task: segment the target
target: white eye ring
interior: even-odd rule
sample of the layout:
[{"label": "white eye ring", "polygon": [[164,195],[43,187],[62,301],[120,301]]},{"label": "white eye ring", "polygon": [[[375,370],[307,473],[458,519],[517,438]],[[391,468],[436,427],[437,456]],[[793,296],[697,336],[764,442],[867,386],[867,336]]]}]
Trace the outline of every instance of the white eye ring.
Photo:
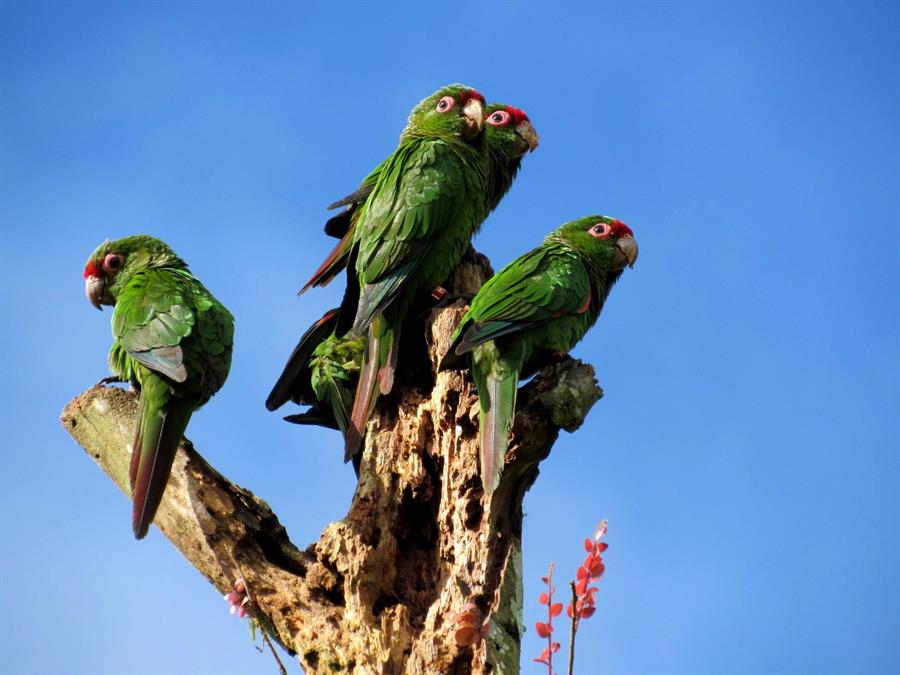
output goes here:
[{"label": "white eye ring", "polygon": [[124,256],[117,253],[111,253],[105,257],[102,265],[105,272],[109,274],[113,274],[119,271],[122,267],[124,263]]},{"label": "white eye ring", "polygon": [[599,222],[592,226],[588,231],[593,237],[598,238],[604,238],[608,236],[612,231],[612,227],[607,223],[603,222]]},{"label": "white eye ring", "polygon": [[487,119],[488,123],[494,126],[501,126],[509,122],[511,115],[506,111],[502,110],[498,110],[489,115]]},{"label": "white eye ring", "polygon": [[446,95],[440,99],[436,106],[436,111],[443,113],[447,112],[455,106],[456,102],[454,98],[450,95]]}]

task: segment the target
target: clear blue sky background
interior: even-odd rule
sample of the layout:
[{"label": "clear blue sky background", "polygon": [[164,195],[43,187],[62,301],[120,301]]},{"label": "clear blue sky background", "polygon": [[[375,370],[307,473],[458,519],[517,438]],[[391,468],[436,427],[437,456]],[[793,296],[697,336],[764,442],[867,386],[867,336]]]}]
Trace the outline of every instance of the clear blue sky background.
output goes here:
[{"label": "clear blue sky background", "polygon": [[321,4],[3,3],[0,8],[0,212],[3,289],[3,457],[0,500],[3,593],[1,670],[19,673],[273,673],[270,656],[256,652],[221,598],[155,530],[140,544],[131,537],[129,504],[65,433],[56,418],[66,401],[106,374],[110,314],[99,314],[84,301],[81,271],[88,253],[106,237],[148,232],[169,241],[238,319],[234,365],[227,386],[192,422],[189,435],[217,469],[268,500],[300,546],[344,514],[355,484],[334,432],[293,427],[263,409],[263,399],[299,333],[338,298],[338,287],[296,298],[294,292],[333,244],[321,232],[326,204],[345,194],[394,147],[411,105],[443,84],[460,80],[529,112],[543,143],[475,242],[499,266],[532,247],[560,222],[599,210],[630,223],[642,248],[640,262],[618,284],[599,323],[574,353],[595,364],[606,395],[578,434],[563,435],[525,503],[526,634],[522,672],[536,673],[539,578],[552,559],[565,578],[581,559],[581,541],[604,516],[611,522],[599,613],[583,626],[578,673],[895,673],[900,671],[900,467],[898,463],[898,263],[900,259],[900,14],[897,3],[532,4]]}]

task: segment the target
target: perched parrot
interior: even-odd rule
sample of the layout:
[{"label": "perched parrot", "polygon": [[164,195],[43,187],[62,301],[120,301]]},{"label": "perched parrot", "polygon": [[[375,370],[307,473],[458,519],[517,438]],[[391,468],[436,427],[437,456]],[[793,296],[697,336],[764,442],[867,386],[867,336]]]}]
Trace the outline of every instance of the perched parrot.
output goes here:
[{"label": "perched parrot", "polygon": [[494,209],[511,186],[520,167],[523,156],[528,152],[534,151],[538,145],[539,138],[527,115],[520,109],[503,104],[492,103],[485,110],[485,120],[484,143],[491,161],[491,168],[489,176],[489,212]]},{"label": "perched parrot", "polygon": [[233,317],[191,273],[186,264],[163,242],[153,237],[140,235],[102,243],[88,259],[83,272],[87,299],[99,310],[103,304],[114,305],[112,320],[113,345],[109,357],[111,369],[119,380],[133,382],[141,394],[130,468],[130,480],[133,493],[133,531],[138,540],[145,536],[162,498],[177,448],[192,414],[221,388],[229,372],[233,339]]},{"label": "perched parrot", "polygon": [[[523,156],[528,152],[533,152],[539,144],[539,136],[524,111],[506,104],[492,103],[485,108],[485,120],[484,143],[491,160],[489,179],[489,188],[491,199],[488,210],[492,211],[510,187],[520,167]],[[371,192],[383,167],[388,163],[386,159],[364,178],[357,190],[327,206],[329,210],[345,206],[344,210],[327,221],[324,230],[329,235],[340,239],[344,237],[352,226],[356,213]]]},{"label": "perched parrot", "polygon": [[366,349],[345,443],[346,457],[354,455],[360,447],[364,426],[380,393],[387,394],[393,386],[401,324],[416,295],[432,290],[447,278],[466,251],[470,239],[489,212],[489,157],[483,147],[484,99],[476,90],[460,84],[446,86],[420,102],[413,110],[394,153],[375,169],[358,191],[341,202],[348,204],[345,235],[303,289],[325,284],[347,266],[348,284],[337,325],[338,336],[349,330],[366,337]]},{"label": "perched parrot", "polygon": [[466,366],[464,355],[471,352],[471,369],[480,400],[480,461],[484,490],[489,494],[497,487],[504,463],[514,416],[518,380],[533,373],[555,353],[565,353],[571,350],[598,318],[608,294],[626,266],[632,267],[638,257],[638,248],[630,228],[622,222],[605,216],[593,215],[564,224],[548,236],[540,246],[507,265],[480,289],[453,335],[451,345],[440,366],[441,370]]},{"label": "perched parrot", "polygon": [[287,421],[299,424],[312,424],[338,429],[343,433],[347,431],[356,386],[363,356],[365,339],[350,333],[338,338],[334,333],[340,308],[330,310],[304,333],[288,360],[281,375],[266,400],[266,407],[273,412],[289,400],[311,407],[306,412],[285,417]]}]

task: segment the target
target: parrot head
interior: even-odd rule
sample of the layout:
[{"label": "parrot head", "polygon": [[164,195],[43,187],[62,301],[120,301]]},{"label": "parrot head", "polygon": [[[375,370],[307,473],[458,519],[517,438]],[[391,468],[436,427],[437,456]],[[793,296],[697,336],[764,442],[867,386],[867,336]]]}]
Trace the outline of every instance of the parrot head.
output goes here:
[{"label": "parrot head", "polygon": [[417,104],[410,114],[403,136],[435,137],[457,137],[467,141],[472,141],[480,135],[484,126],[484,111],[485,99],[476,89],[460,84],[452,84],[440,89]]},{"label": "parrot head", "polygon": [[601,215],[592,215],[562,225],[551,237],[564,242],[588,258],[595,268],[615,272],[620,272],[627,266],[632,268],[638,257],[638,246],[629,227],[619,220]]},{"label": "parrot head", "polygon": [[186,268],[185,263],[161,240],[146,235],[128,236],[114,241],[108,240],[99,245],[89,258],[84,268],[85,292],[88,301],[98,309],[102,309],[102,305],[114,305],[119,291],[136,270],[154,267],[165,267]]},{"label": "parrot head", "polygon": [[512,159],[521,158],[527,152],[533,151],[538,147],[539,138],[527,115],[520,109],[503,104],[492,103],[485,108],[485,137],[487,145]]}]

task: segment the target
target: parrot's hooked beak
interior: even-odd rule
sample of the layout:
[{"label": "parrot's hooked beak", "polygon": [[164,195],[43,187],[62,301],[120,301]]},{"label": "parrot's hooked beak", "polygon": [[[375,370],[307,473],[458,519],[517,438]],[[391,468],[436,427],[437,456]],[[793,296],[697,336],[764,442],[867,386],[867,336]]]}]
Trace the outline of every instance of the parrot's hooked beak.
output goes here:
[{"label": "parrot's hooked beak", "polygon": [[481,101],[476,98],[471,98],[462,109],[464,126],[463,136],[465,140],[472,140],[480,134],[484,125],[484,107]]},{"label": "parrot's hooked beak", "polygon": [[532,152],[539,146],[539,136],[534,128],[528,120],[524,120],[516,126],[518,156],[521,157],[527,152]]},{"label": "parrot's hooked beak", "polygon": [[516,129],[516,133],[523,138],[528,144],[528,152],[534,152],[537,148],[540,139],[535,129],[527,119],[523,122],[520,122]]},{"label": "parrot's hooked beak", "polygon": [[106,291],[106,284],[103,278],[95,276],[87,276],[85,279],[85,295],[89,302],[96,308],[102,311],[102,305]]},{"label": "parrot's hooked beak", "polygon": [[638,257],[638,246],[633,237],[628,236],[617,239],[616,246],[623,259],[619,261],[623,268],[627,262],[628,268],[632,268]]}]

